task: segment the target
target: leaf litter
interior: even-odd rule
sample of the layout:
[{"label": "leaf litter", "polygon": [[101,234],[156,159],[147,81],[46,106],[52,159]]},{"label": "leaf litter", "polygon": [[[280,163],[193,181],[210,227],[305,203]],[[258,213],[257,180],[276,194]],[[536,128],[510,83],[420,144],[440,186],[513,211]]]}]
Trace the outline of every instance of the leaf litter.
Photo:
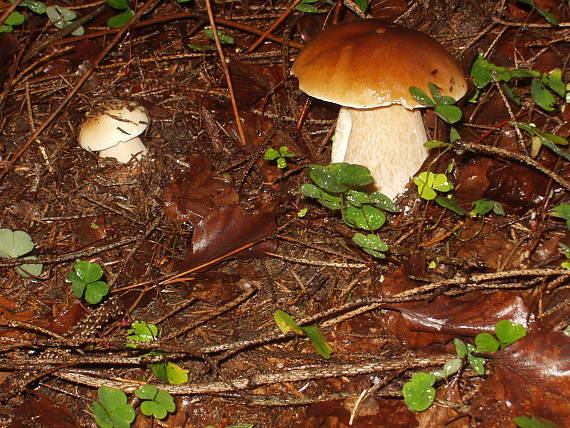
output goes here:
[{"label": "leaf litter", "polygon": [[[336,215],[300,196],[299,186],[306,182],[306,165],[328,163],[335,107],[314,100],[308,110],[287,69],[299,51],[283,42],[306,43],[319,32],[325,14],[287,13],[287,2],[268,6],[249,1],[239,5],[229,2],[216,4],[216,18],[235,45],[224,45],[247,146],[243,146],[216,51],[196,51],[191,46],[213,44],[202,32],[207,19],[204,6],[162,3],[100,61],[97,54],[111,42],[98,34],[110,16],[96,16],[84,26],[90,39],[78,40],[62,34],[49,40],[38,63],[30,63],[25,55],[42,47],[25,32],[0,33],[0,78],[5,88],[0,99],[1,228],[26,231],[33,239],[32,254],[45,265],[42,277],[22,278],[13,269],[18,260],[2,259],[0,417],[5,426],[25,426],[33,416],[48,426],[74,426],[94,423],[84,406],[97,399],[97,385],[117,386],[132,394],[132,384],[148,381],[147,364],[123,346],[132,321],[155,323],[164,339],[144,346],[173,356],[173,363],[190,373],[187,385],[170,385],[149,379],[176,396],[177,412],[164,419],[165,426],[220,427],[243,424],[267,427],[368,426],[512,426],[515,416],[541,417],[563,426],[569,425],[567,348],[568,292],[560,244],[570,244],[565,222],[549,214],[556,205],[569,202],[563,187],[531,163],[471,149],[480,145],[527,156],[528,135],[515,130],[513,120],[533,124],[543,132],[569,138],[568,109],[545,113],[528,96],[531,81],[519,80],[501,93],[493,83],[480,93],[478,104],[463,103],[462,151],[433,155],[427,163],[440,172],[453,163],[454,197],[468,213],[476,200],[487,199],[500,203],[507,213],[467,219],[422,200],[410,189],[399,201],[404,213],[390,215],[379,236],[390,246],[387,260],[372,259],[351,241],[352,230]],[[568,48],[561,37],[563,27],[548,24],[542,11],[550,11],[562,24],[570,20],[567,3],[551,1],[508,1],[500,11],[492,1],[456,5],[454,1],[410,2],[370,2],[368,13],[430,33],[456,55],[462,52],[465,71],[481,51],[497,66],[528,68],[545,73],[560,67],[566,82]],[[127,94],[146,107],[153,121],[146,135],[152,155],[123,167],[80,150],[75,143],[80,123],[105,97],[122,98]],[[477,377],[467,366],[437,387],[435,403],[425,413],[410,412],[402,400],[402,386],[415,372],[435,370],[455,356],[451,340],[458,337],[471,344],[477,333],[490,332],[501,318],[525,325],[529,335],[488,357],[486,376]],[[112,292],[98,307],[76,299],[65,279],[77,258],[101,265]],[[277,308],[318,327],[334,352],[329,362],[319,357],[306,337],[280,334],[272,318]],[[74,81],[94,63],[95,70],[59,115],[16,159],[15,154],[69,92]],[[570,178],[567,161],[543,147],[533,160],[565,181]],[[295,154],[284,171],[263,159],[264,150],[285,146]],[[424,115],[430,137],[447,141],[448,128],[430,112]],[[283,14],[284,21],[256,51],[247,50],[257,39],[250,30],[265,30]],[[341,4],[335,19],[351,20],[355,14]],[[133,426],[143,426],[149,420],[139,414]],[[508,90],[523,102],[504,101]],[[305,218],[297,215],[302,208],[309,208]],[[24,46],[23,59],[15,55]]]}]

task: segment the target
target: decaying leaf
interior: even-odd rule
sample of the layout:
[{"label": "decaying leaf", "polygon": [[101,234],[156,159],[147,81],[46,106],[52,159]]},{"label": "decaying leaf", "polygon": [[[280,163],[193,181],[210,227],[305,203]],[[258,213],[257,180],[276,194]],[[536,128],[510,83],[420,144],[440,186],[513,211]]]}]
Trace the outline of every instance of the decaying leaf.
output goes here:
[{"label": "decaying leaf", "polygon": [[487,381],[475,406],[474,420],[482,426],[497,426],[504,423],[516,416],[532,416],[546,418],[562,426],[570,426],[570,361],[570,337],[558,332],[528,335],[501,351],[493,354],[493,364],[496,371]]},{"label": "decaying leaf", "polygon": [[[206,217],[196,225],[192,239],[192,249],[186,257],[180,267],[182,271],[195,267],[220,257],[224,256],[230,252],[250,243],[255,243],[269,238],[275,229],[274,212],[253,212],[237,205],[220,208]],[[230,258],[237,258],[244,257],[248,258],[257,256],[270,249],[266,244],[261,243]]]}]

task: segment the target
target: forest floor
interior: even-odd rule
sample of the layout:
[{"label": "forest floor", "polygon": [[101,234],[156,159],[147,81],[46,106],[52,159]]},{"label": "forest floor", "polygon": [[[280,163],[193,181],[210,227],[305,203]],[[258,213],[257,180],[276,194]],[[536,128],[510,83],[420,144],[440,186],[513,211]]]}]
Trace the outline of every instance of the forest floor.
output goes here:
[{"label": "forest floor", "polygon": [[[82,36],[58,29],[27,0],[16,8],[27,20],[0,35],[0,360],[0,425],[12,427],[62,427],[95,426],[92,403],[99,399],[105,410],[105,387],[124,391],[137,416],[131,426],[213,427],[514,427],[513,417],[534,418],[535,427],[570,426],[570,286],[570,273],[562,265],[570,253],[570,166],[566,144],[570,126],[565,82],[570,82],[570,7],[566,1],[372,0],[364,14],[353,0],[301,2],[305,12],[291,8],[295,3],[222,0],[211,3],[149,0],[131,4],[134,15],[128,27],[110,28],[107,21],[120,13],[102,1],[60,4],[85,19]],[[413,182],[396,201],[399,213],[386,212],[386,223],[373,232],[389,246],[384,258],[373,257],[351,240],[357,231],[335,212],[300,194],[300,185],[311,182],[309,165],[328,165],[338,106],[309,98],[289,71],[300,50],[327,25],[355,20],[359,15],[388,21],[429,34],[457,58],[469,79],[469,94],[457,103],[463,118],[451,127],[429,108],[422,113],[429,139],[446,143],[433,149],[422,170],[446,175],[453,189],[434,188],[451,209],[421,196]],[[149,114],[149,127],[141,136],[149,152],[124,164],[80,148],[78,139],[82,123],[116,102],[141,104]],[[172,395],[177,409],[162,419],[144,416],[135,390],[149,383]],[[263,155],[284,145],[294,155],[282,169]],[[93,305],[81,297],[81,286],[93,293],[103,280],[111,290]],[[484,85],[471,75],[472,64],[484,57],[491,81]],[[208,36],[210,4],[221,36],[220,46]],[[0,0],[1,22],[17,6]],[[27,273],[16,268],[26,256],[37,257]],[[284,334],[276,325],[276,319],[297,329]],[[462,343],[469,345],[469,355],[456,354]],[[404,401],[401,388],[406,384],[411,395]],[[494,326],[507,319],[506,333]],[[476,357],[487,361],[478,373]],[[511,332],[521,337],[508,346]],[[288,313],[301,328],[285,321]],[[128,417],[114,425],[129,427]]]}]

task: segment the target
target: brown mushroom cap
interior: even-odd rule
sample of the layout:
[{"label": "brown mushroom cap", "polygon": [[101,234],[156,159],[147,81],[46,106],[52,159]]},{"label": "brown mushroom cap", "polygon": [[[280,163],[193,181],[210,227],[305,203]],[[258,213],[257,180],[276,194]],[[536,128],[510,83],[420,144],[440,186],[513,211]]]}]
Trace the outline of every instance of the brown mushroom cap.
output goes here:
[{"label": "brown mushroom cap", "polygon": [[338,25],[324,31],[302,50],[292,67],[292,73],[298,77],[300,89],[316,98],[353,108],[372,108],[398,103],[409,109],[422,106],[409,95],[409,88],[415,85],[429,94],[428,83],[433,83],[440,88],[441,94],[459,99],[466,93],[467,85],[464,74],[456,60],[437,42],[423,33],[396,25],[373,19],[368,19]]}]

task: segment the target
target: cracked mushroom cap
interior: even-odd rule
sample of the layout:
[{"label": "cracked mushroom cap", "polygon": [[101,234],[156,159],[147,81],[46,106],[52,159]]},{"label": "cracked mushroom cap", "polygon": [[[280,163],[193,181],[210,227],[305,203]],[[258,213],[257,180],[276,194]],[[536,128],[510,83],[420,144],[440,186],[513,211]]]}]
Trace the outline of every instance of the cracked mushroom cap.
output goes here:
[{"label": "cracked mushroom cap", "polygon": [[409,109],[423,107],[409,95],[409,88],[414,85],[429,94],[428,83],[433,83],[440,88],[442,95],[450,96],[457,100],[467,93],[467,84],[463,71],[454,58],[435,40],[420,32],[374,19],[368,19],[335,26],[322,32],[302,50],[292,67],[292,73],[298,77],[300,89],[311,96],[348,107],[359,108],[372,108],[398,103]]},{"label": "cracked mushroom cap", "polygon": [[139,137],[134,138],[126,141],[106,149],[100,151],[98,155],[102,158],[114,158],[121,163],[127,163],[131,160],[133,156],[137,159],[140,159],[148,153],[148,149]]},{"label": "cracked mushroom cap", "polygon": [[104,113],[95,115],[88,118],[82,125],[79,136],[79,143],[82,148],[92,151],[101,151],[117,145],[118,144],[132,139],[138,136],[144,132],[148,126],[149,122],[149,118],[145,108],[136,103],[128,103],[121,107],[107,109]]}]

